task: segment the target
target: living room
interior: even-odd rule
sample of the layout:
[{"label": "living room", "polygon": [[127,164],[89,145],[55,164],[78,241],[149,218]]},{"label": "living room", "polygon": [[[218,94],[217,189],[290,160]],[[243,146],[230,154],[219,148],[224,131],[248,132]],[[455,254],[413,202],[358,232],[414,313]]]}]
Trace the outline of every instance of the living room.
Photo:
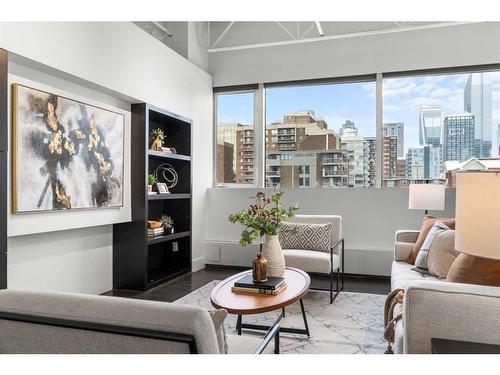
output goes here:
[{"label": "living room", "polygon": [[265,354],[265,364],[282,355],[291,358],[325,353],[348,364],[350,359],[338,354],[358,354],[404,362],[405,354],[500,354],[500,266],[500,82],[500,26],[486,6],[474,14],[437,6],[434,15],[424,13],[422,4],[388,14],[367,1],[358,15],[355,3],[334,11],[333,6],[300,4],[286,12],[271,3],[266,17],[229,6],[224,12],[189,2],[171,9],[166,4],[139,15],[129,3],[117,15],[106,5],[98,19],[91,13],[78,20],[63,9],[30,17],[43,6],[34,2],[23,23],[16,3],[0,25],[0,354],[239,354],[240,361],[252,363],[253,354]]}]

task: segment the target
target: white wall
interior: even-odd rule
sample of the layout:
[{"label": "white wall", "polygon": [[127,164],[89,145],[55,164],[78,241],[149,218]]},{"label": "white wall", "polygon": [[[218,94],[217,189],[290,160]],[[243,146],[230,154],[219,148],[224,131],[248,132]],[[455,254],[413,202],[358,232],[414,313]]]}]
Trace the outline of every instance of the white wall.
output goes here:
[{"label": "white wall", "polygon": [[[397,229],[419,229],[422,221],[423,211],[415,210],[408,210],[408,189],[385,189],[285,189],[284,202],[287,206],[297,202],[301,204],[300,214],[334,214],[343,216],[343,236],[345,240],[345,271],[349,273],[377,275],[389,275],[393,254],[394,234]],[[250,189],[210,188],[208,211],[211,218],[207,238],[212,239],[238,239],[242,228],[238,225],[229,223],[227,218],[231,213],[247,208],[252,201],[248,198],[258,191]],[[207,263],[249,266],[258,248],[227,245],[221,246],[209,245],[207,249]],[[430,213],[444,217],[455,217],[455,189],[446,189],[446,211]]]},{"label": "white wall", "polygon": [[324,40],[315,42],[209,53],[209,72],[214,76],[214,86],[221,86],[265,82],[296,80],[401,71],[466,65],[500,63],[500,22],[487,22],[427,29],[341,39]]},{"label": "white wall", "polygon": [[[96,100],[115,98],[117,103],[147,102],[193,120],[193,269],[199,269],[205,263],[202,242],[205,237],[205,211],[203,205],[207,187],[211,186],[212,164],[209,155],[212,149],[212,77],[131,23],[98,22],[88,23],[0,23],[0,47],[20,56],[15,62],[35,67],[52,77],[51,84],[80,85],[80,96],[96,91]],[[35,235],[13,236],[9,220],[8,261],[8,287],[44,290],[58,290],[88,293],[102,293],[112,288],[112,229],[110,225]],[[48,79],[41,73],[38,78]],[[34,80],[38,79],[30,75],[29,79]],[[33,65],[28,59],[38,63]]]}]

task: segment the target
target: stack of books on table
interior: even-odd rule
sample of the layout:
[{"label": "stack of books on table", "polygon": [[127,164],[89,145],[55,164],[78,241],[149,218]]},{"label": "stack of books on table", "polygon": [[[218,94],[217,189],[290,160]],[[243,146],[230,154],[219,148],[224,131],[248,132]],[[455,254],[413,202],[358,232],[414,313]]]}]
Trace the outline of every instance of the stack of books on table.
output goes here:
[{"label": "stack of books on table", "polygon": [[268,281],[261,283],[255,283],[251,275],[247,275],[240,279],[235,282],[231,292],[238,293],[260,294],[267,295],[277,295],[285,289],[287,285],[285,279],[282,277],[268,277]]},{"label": "stack of books on table", "polygon": [[162,227],[158,227],[160,228],[148,228],[148,236],[152,237],[156,236],[160,236],[164,234],[164,228]]}]

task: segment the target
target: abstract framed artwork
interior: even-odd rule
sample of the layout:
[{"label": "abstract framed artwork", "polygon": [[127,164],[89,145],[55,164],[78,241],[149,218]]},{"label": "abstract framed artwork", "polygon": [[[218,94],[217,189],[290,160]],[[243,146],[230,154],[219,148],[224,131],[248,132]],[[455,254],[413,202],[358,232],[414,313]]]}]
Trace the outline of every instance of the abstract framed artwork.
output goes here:
[{"label": "abstract framed artwork", "polygon": [[125,118],[124,114],[20,84],[12,84],[12,213],[21,213],[123,207],[124,144]]}]

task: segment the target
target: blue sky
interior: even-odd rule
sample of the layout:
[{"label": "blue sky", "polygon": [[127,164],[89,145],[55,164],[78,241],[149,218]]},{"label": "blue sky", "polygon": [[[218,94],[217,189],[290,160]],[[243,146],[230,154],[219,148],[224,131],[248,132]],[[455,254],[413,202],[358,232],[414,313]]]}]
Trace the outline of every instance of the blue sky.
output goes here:
[{"label": "blue sky", "polygon": [[[266,90],[266,123],[279,122],[285,113],[300,110],[313,110],[317,117],[322,117],[326,120],[328,127],[337,131],[343,122],[347,119],[354,121],[362,136],[375,136],[375,83],[359,83],[294,87],[272,88]],[[383,102],[384,122],[405,122],[405,148],[418,145],[418,123],[420,107],[424,104],[440,104],[445,115],[463,114],[463,94],[468,74],[384,79]],[[248,124],[253,123],[253,102],[251,93],[219,96],[219,122],[228,123],[238,122]],[[496,146],[497,127],[500,122],[500,73],[486,73],[493,84],[493,127],[492,131],[494,150],[498,150]]]}]

